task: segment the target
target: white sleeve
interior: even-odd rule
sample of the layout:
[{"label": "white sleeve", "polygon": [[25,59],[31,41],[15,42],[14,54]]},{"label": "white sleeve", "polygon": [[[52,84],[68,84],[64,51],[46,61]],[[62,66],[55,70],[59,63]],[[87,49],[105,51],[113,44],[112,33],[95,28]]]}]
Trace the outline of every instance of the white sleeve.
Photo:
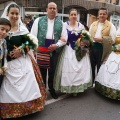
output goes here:
[{"label": "white sleeve", "polygon": [[60,47],[64,46],[67,42],[68,36],[66,27],[64,23],[62,23],[63,25],[61,36],[62,37],[66,38],[65,39],[65,42],[61,41],[63,40],[57,40],[59,41],[55,44],[59,47]]},{"label": "white sleeve", "polygon": [[116,29],[114,25],[112,24],[111,23],[110,35],[112,39],[113,43],[115,43],[116,35]]},{"label": "white sleeve", "polygon": [[120,36],[120,26],[116,32],[116,36]]},{"label": "white sleeve", "polygon": [[30,33],[35,36],[37,37],[38,31],[38,24],[39,18],[35,19],[35,20],[32,26]]},{"label": "white sleeve", "polygon": [[7,68],[8,66],[7,60],[5,56],[4,59],[4,64],[3,68]]},{"label": "white sleeve", "polygon": [[90,35],[92,31],[91,32],[92,28],[92,24],[91,23],[89,30]]},{"label": "white sleeve", "polygon": [[4,63],[3,68],[8,68],[7,55],[8,53],[6,41],[4,38],[3,49],[5,49],[4,53],[2,54],[4,54],[3,59],[4,59]]},{"label": "white sleeve", "polygon": [[85,30],[85,29],[84,25],[79,22],[80,26],[79,24],[79,28],[83,29],[81,30]]}]

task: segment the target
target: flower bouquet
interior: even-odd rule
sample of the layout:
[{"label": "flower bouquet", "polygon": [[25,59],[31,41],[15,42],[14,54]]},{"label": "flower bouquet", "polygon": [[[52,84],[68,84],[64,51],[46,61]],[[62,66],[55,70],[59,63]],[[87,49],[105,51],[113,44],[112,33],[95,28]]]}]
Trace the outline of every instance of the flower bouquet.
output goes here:
[{"label": "flower bouquet", "polygon": [[113,44],[112,51],[116,52],[120,52],[120,36],[117,36],[116,38],[116,42],[117,43]]},{"label": "flower bouquet", "polygon": [[19,49],[22,55],[23,54],[24,55],[26,53],[31,49],[35,51],[37,50],[38,46],[38,39],[33,35],[29,33],[29,34],[24,35],[22,39],[23,39],[23,41],[22,45],[18,47],[14,45],[15,50],[16,49]]},{"label": "flower bouquet", "polygon": [[90,49],[93,45],[93,43],[91,39],[90,40],[90,36],[89,32],[85,31],[87,30],[82,30],[80,35],[78,39],[75,43],[75,47],[74,48],[77,60],[79,61],[85,56],[88,51],[89,53],[89,47]]},{"label": "flower bouquet", "polygon": [[38,47],[38,40],[34,35],[30,34],[26,34],[25,36],[24,34],[24,43],[18,48],[22,48],[22,49],[26,48],[27,50],[32,49],[36,51]]},{"label": "flower bouquet", "polygon": [[114,44],[112,50],[115,52],[120,52],[120,44]]}]

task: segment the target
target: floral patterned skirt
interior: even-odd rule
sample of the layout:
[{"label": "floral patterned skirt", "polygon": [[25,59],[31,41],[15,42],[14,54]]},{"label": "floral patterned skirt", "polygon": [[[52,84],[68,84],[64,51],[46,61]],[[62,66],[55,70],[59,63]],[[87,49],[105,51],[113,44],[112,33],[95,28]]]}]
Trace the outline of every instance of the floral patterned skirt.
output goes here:
[{"label": "floral patterned skirt", "polygon": [[109,56],[106,62],[102,64],[97,75],[95,79],[95,88],[98,92],[106,97],[113,99],[120,100],[120,54],[115,54],[117,53],[112,52]]},{"label": "floral patterned skirt", "polygon": [[96,81],[95,84],[95,88],[98,92],[106,97],[113,99],[120,100],[120,90],[111,88],[103,85]]},{"label": "floral patterned skirt", "polygon": [[1,118],[5,119],[6,118],[15,118],[23,116],[34,113],[40,111],[44,109],[44,106],[46,98],[46,91],[44,83],[43,83],[41,74],[38,66],[32,57],[30,56],[32,63],[36,79],[39,86],[40,90],[42,96],[39,98],[29,101],[22,103],[0,103],[0,108],[1,112],[0,114]]}]

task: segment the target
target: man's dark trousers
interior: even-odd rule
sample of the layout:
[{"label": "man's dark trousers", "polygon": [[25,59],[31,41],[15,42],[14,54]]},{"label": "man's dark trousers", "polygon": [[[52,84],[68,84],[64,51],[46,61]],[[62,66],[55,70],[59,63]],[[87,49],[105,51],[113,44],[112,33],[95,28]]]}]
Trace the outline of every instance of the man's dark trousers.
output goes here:
[{"label": "man's dark trousers", "polygon": [[95,71],[97,65],[97,74],[101,65],[101,61],[103,52],[103,47],[101,43],[94,43],[93,47],[90,51],[90,58],[92,70],[92,79],[94,84],[95,75]]},{"label": "man's dark trousers", "polygon": [[[54,75],[57,63],[58,59],[58,52],[57,54],[55,50],[54,52],[53,50],[52,55],[50,59],[50,69],[48,71],[48,83],[49,91],[51,92],[55,92],[53,85],[53,83]],[[42,77],[45,85],[46,85],[46,79],[47,73],[47,69],[41,68],[40,67]]]}]

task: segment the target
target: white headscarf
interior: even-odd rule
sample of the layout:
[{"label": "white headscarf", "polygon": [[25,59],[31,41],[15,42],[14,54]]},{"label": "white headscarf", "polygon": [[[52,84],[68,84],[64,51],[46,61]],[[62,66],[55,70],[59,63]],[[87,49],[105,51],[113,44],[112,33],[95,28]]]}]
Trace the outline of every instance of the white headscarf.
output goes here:
[{"label": "white headscarf", "polygon": [[[12,36],[23,35],[29,33],[29,31],[28,30],[22,22],[21,19],[20,15],[19,17],[18,22],[18,30],[13,33]],[[7,11],[10,5],[13,4],[14,4],[18,5],[14,2],[12,2],[8,4],[4,10],[3,14],[2,14],[1,18],[5,18],[9,20],[9,17],[7,15]]]}]

